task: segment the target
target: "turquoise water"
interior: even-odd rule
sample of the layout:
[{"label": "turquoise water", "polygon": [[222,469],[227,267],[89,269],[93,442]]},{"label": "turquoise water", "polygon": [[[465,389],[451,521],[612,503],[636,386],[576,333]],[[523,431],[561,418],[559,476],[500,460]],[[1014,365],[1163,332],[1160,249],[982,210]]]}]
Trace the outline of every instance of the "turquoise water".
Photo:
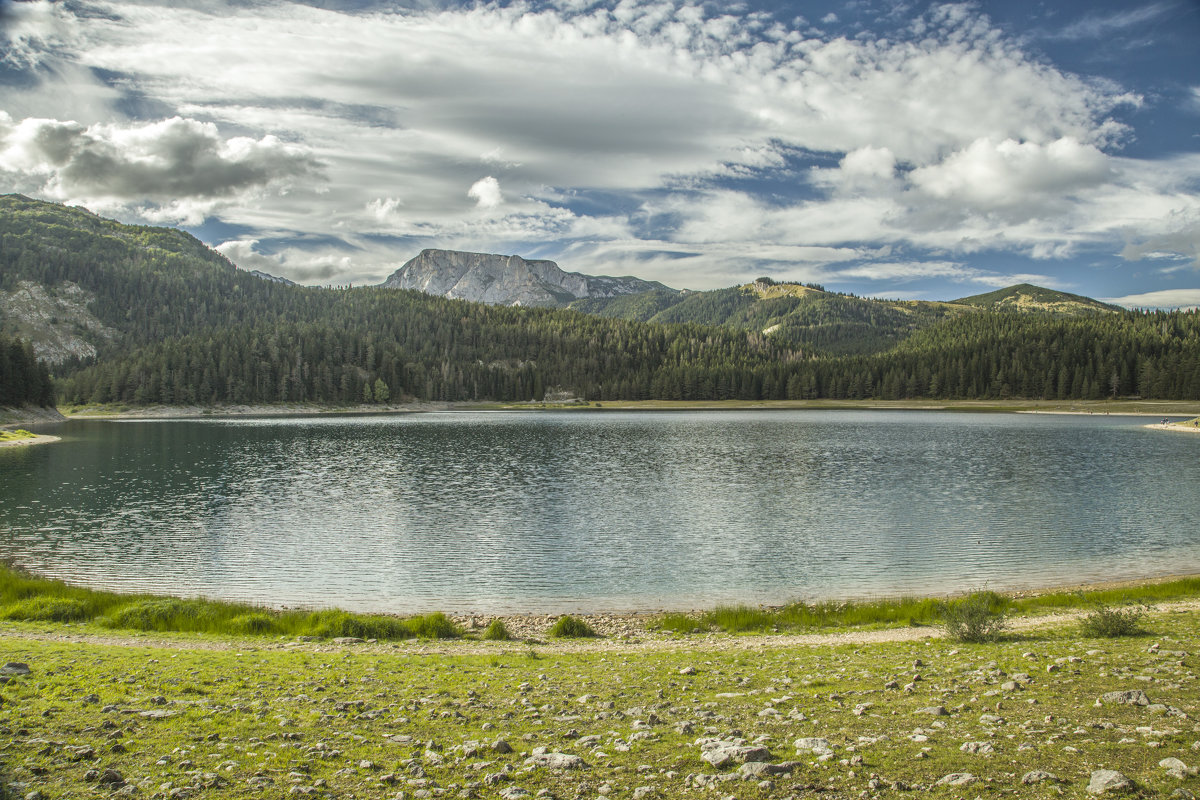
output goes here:
[{"label": "turquoise water", "polygon": [[567,611],[710,607],[721,602],[754,603],[1020,587],[1200,570],[1200,437],[1145,430],[1145,418],[882,411],[466,412],[388,416],[122,422],[76,421],[40,430],[64,436],[62,444],[0,450],[0,556],[33,571],[92,586],[298,605],[397,611]]}]

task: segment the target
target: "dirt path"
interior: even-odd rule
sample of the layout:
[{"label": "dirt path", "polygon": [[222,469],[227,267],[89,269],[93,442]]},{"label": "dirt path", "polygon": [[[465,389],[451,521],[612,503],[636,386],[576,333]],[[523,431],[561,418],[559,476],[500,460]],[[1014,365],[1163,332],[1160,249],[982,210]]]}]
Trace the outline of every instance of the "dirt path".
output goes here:
[{"label": "dirt path", "polygon": [[[268,651],[333,652],[351,650],[385,653],[462,655],[501,654],[536,650],[543,655],[586,652],[737,651],[799,647],[822,647],[912,641],[943,637],[943,631],[937,626],[904,627],[805,634],[738,634],[710,633],[681,636],[648,630],[645,625],[653,618],[646,615],[624,618],[626,627],[637,625],[637,630],[625,630],[617,635],[591,639],[563,640],[528,636],[505,642],[488,642],[471,639],[429,641],[421,640],[352,644],[339,644],[328,641],[241,639],[205,635],[73,632],[65,626],[39,631],[0,625],[0,640],[24,640],[86,644],[103,646],[211,651]],[[1089,612],[1083,609],[1058,613],[1010,618],[1007,630],[1017,633],[1052,628],[1077,621]],[[1176,612],[1200,611],[1200,599],[1156,604],[1150,612],[1155,616]]]}]

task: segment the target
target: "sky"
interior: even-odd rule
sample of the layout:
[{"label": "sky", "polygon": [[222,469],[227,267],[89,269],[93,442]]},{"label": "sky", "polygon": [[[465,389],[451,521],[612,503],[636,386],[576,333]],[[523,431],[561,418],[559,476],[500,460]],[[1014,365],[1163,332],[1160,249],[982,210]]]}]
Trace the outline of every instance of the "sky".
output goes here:
[{"label": "sky", "polygon": [[182,227],[238,264],[313,285],[376,284],[425,247],[551,258],[568,271],[637,277],[695,290],[733,286],[765,275],[873,297],[953,299],[1025,281],[1142,308],[1200,306],[1200,0],[921,3],[892,0],[715,3],[558,0],[519,2],[201,0],[197,2],[0,0],[0,190],[84,207],[124,222]]}]

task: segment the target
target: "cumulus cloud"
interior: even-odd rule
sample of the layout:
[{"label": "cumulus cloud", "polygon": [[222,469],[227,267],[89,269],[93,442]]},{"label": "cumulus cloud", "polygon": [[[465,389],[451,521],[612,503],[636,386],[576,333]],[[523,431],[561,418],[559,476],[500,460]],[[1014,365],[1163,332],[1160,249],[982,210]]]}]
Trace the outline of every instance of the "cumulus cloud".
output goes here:
[{"label": "cumulus cloud", "polygon": [[953,153],[941,162],[914,169],[909,178],[916,189],[940,201],[947,201],[963,209],[983,213],[1002,212],[1007,219],[1037,217],[1077,192],[1104,184],[1114,174],[1108,159],[1096,146],[1081,143],[1069,136],[1044,144],[1032,142],[977,140],[964,149]]},{"label": "cumulus cloud", "polygon": [[501,205],[504,201],[498,180],[490,175],[475,182],[468,190],[467,196],[475,200],[478,207],[484,209],[493,209]]},{"label": "cumulus cloud", "polygon": [[74,121],[29,118],[16,122],[0,111],[0,169],[41,183],[41,192],[62,200],[148,202],[168,207],[192,200],[213,200],[317,175],[318,165],[304,148],[286,144],[274,136],[221,138],[216,125],[178,117],[151,123],[122,125],[100,123],[87,126]]},{"label": "cumulus cloud", "polygon": [[[225,241],[214,248],[237,266],[247,271],[257,270],[279,277],[284,277],[297,282],[326,282],[336,276],[346,276],[352,269],[352,259],[344,253],[327,251],[323,252],[294,248],[286,248],[280,252],[264,253],[259,250],[260,240],[251,238]],[[362,282],[361,276],[352,276],[357,278]]]}]

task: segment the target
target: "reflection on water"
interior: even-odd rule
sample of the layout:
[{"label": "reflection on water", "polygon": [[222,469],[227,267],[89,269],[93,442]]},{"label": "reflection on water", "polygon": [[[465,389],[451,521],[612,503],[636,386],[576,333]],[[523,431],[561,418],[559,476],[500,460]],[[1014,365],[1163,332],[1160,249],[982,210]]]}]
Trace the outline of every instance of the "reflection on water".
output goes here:
[{"label": "reflection on water", "polygon": [[35,571],[90,585],[302,605],[394,610],[574,610],[705,607],[729,601],[763,602],[1033,585],[1195,570],[1200,564],[1199,440],[1143,430],[1141,419],[901,412],[749,412],[453,413],[404,416],[148,422],[71,422],[56,428],[64,443],[0,451],[0,555]]}]

